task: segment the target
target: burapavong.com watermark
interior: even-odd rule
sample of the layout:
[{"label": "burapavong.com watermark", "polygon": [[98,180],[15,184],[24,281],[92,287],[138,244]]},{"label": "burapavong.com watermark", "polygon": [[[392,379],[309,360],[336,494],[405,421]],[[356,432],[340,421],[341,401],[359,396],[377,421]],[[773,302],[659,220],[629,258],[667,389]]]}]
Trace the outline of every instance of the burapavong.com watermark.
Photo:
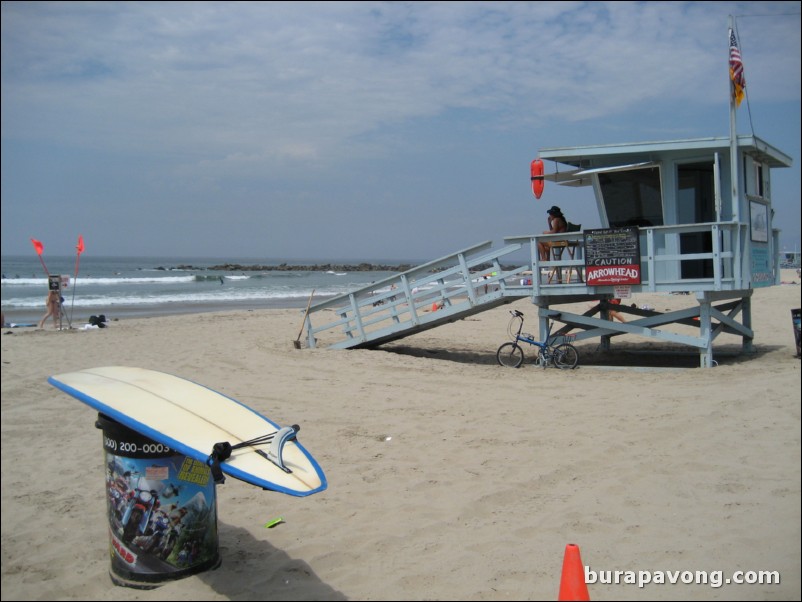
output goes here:
[{"label": "burapavong.com watermark", "polygon": [[717,570],[711,571],[692,571],[688,570],[666,571],[657,570],[651,571],[616,570],[594,570],[589,566],[584,566],[585,584],[636,585],[641,588],[650,585],[674,585],[678,584],[691,585],[708,585],[713,588],[718,588],[723,585],[736,584],[762,584],[780,584],[781,579],[778,571],[761,570],[751,571],[736,571],[728,573],[726,577],[724,571]]}]

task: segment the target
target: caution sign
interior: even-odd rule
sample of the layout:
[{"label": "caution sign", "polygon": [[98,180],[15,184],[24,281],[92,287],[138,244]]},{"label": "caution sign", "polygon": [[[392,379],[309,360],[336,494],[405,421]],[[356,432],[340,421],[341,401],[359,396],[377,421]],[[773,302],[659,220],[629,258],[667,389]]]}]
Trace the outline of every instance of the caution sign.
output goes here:
[{"label": "caution sign", "polygon": [[586,282],[589,286],[610,285],[632,285],[641,283],[641,274],[639,232],[638,227],[627,227],[625,228],[593,229],[584,231],[585,266],[586,270]]}]

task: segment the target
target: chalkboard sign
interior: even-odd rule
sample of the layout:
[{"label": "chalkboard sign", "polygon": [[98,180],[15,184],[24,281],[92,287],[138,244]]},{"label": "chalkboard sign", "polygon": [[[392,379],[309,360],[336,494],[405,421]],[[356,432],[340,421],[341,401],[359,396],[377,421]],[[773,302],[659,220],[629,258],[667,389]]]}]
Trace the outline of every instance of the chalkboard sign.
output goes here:
[{"label": "chalkboard sign", "polygon": [[586,282],[589,286],[606,285],[641,284],[641,277],[639,231],[638,227],[628,227],[624,228],[596,229],[584,230],[584,243],[586,274]]}]

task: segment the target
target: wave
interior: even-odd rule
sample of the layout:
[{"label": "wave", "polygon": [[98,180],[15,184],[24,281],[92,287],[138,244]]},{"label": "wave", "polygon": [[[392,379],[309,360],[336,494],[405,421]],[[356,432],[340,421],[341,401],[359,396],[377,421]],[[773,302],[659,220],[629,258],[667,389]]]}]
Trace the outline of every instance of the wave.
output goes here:
[{"label": "wave", "polygon": [[213,281],[219,281],[223,279],[223,277],[218,275],[195,275],[194,280],[198,282]]},{"label": "wave", "polygon": [[[141,277],[79,277],[78,279],[70,278],[70,285],[79,287],[93,285],[102,286],[125,285],[160,284],[169,285],[220,280],[221,275],[185,275],[187,276]],[[46,291],[48,282],[47,278],[2,278],[2,287],[39,287]],[[252,277],[245,275],[232,276],[226,275],[222,278],[229,280],[246,280]]]},{"label": "wave", "polygon": [[[105,277],[80,276],[76,279],[70,275],[70,283],[78,285],[122,285],[157,284],[176,284],[196,282],[216,282],[222,278],[228,281],[237,281],[268,278],[273,279],[308,278],[310,273],[302,273],[278,272],[267,274],[263,273],[251,274],[192,274],[176,276],[163,276],[125,277],[121,276]],[[46,288],[49,280],[45,277],[37,278],[17,278],[3,277],[1,283],[5,287],[13,287],[17,286],[24,287],[33,286]],[[339,276],[343,276],[347,273],[326,272]]]},{"label": "wave", "polygon": [[[134,296],[124,295],[78,295],[74,299],[68,294],[64,295],[64,307],[103,307],[126,306],[146,306],[165,305],[182,303],[189,304],[211,303],[218,304],[258,301],[308,299],[313,291],[300,289],[271,291],[257,290],[236,290],[219,287],[220,291],[208,292],[165,294],[156,294],[152,295],[142,294]],[[9,311],[16,309],[44,309],[43,299],[38,297],[22,297],[2,299],[2,309]],[[347,292],[339,287],[334,289],[315,289],[315,298],[331,297]]]}]

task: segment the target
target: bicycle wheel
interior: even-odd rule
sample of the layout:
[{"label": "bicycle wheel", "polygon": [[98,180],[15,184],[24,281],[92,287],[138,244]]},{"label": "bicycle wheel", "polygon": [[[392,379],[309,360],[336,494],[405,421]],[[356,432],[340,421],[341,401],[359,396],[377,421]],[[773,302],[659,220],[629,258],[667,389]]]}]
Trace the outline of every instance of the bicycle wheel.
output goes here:
[{"label": "bicycle wheel", "polygon": [[516,368],[520,367],[524,359],[524,354],[522,348],[515,343],[509,342],[500,346],[497,352],[497,360],[500,365],[508,367]]},{"label": "bicycle wheel", "polygon": [[572,369],[576,367],[579,358],[577,350],[572,344],[565,343],[555,347],[552,352],[553,361],[555,366],[561,369]]}]

